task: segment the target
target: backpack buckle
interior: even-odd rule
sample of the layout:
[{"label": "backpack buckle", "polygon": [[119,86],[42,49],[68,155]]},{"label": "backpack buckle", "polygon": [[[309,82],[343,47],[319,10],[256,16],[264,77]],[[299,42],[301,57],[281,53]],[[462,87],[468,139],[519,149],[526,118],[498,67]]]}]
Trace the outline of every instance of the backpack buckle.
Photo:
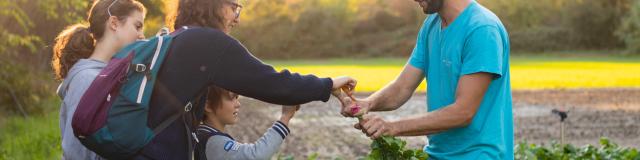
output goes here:
[{"label": "backpack buckle", "polygon": [[167,27],[163,27],[157,32],[156,36],[161,36],[168,35],[170,32],[168,28]]},{"label": "backpack buckle", "polygon": [[192,103],[190,102],[188,102],[185,106],[184,110],[185,108],[185,112],[189,112],[192,108]]},{"label": "backpack buckle", "polygon": [[197,136],[194,132],[191,132],[191,134],[196,142],[197,143],[199,143],[199,140]]},{"label": "backpack buckle", "polygon": [[138,72],[145,72],[147,70],[147,66],[143,64],[135,64],[135,71]]}]

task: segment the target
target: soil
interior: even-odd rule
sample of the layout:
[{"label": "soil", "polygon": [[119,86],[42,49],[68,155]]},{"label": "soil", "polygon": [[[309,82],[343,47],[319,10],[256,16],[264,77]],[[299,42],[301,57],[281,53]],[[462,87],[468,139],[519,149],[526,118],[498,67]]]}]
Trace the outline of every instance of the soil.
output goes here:
[{"label": "soil", "polygon": [[[640,89],[576,89],[568,90],[513,91],[513,106],[515,137],[516,142],[526,141],[530,143],[543,144],[548,144],[552,141],[560,141],[561,122],[559,116],[552,114],[551,109],[568,110],[568,117],[565,121],[565,142],[579,146],[590,144],[597,145],[600,137],[609,137],[613,142],[626,147],[640,147]],[[339,114],[340,106],[336,99],[332,98],[328,103],[314,102],[303,105],[301,109],[291,121],[289,126],[292,132],[283,145],[279,155],[293,155],[298,159],[317,153],[321,159],[333,159],[337,158],[352,159],[366,155],[369,151],[371,140],[359,131],[351,127],[358,121],[354,118],[344,118]],[[228,127],[229,133],[241,142],[254,142],[279,118],[281,107],[248,98],[241,98],[242,105],[238,124]],[[415,94],[407,103],[397,110],[389,112],[375,113],[389,119],[395,119],[419,113],[426,112],[426,98],[424,94]],[[424,136],[418,137],[402,137],[411,148],[422,148],[427,142]],[[365,97],[369,94],[360,94],[356,97]]]}]

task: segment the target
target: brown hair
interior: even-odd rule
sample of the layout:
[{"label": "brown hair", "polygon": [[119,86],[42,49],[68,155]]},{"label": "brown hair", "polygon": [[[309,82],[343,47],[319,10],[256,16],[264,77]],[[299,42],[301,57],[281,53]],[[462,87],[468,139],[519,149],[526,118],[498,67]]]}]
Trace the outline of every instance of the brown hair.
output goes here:
[{"label": "brown hair", "polygon": [[207,105],[211,106],[214,110],[218,108],[222,105],[223,100],[228,100],[236,98],[237,95],[234,93],[222,88],[215,86],[212,86],[208,87],[207,95],[206,104]]},{"label": "brown hair", "polygon": [[88,23],[80,23],[69,26],[56,37],[53,48],[52,67],[54,71],[56,80],[63,80],[67,75],[69,70],[79,59],[88,58],[94,51],[96,41],[100,39],[104,34],[106,27],[107,20],[109,19],[109,12],[120,20],[125,21],[130,14],[135,11],[146,13],[146,9],[141,3],[136,0],[95,0],[88,14]]},{"label": "brown hair", "polygon": [[224,0],[173,0],[173,5],[170,4],[165,6],[174,6],[176,7],[167,8],[168,12],[166,19],[168,27],[176,29],[180,27],[190,25],[194,25],[202,27],[208,27],[218,29],[224,29],[224,18],[222,15],[222,9],[224,5]]}]

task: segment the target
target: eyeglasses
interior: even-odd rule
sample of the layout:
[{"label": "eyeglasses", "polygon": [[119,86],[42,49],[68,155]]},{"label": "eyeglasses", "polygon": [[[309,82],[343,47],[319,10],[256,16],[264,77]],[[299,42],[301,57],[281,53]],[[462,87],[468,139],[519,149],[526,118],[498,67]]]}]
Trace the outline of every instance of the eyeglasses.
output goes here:
[{"label": "eyeglasses", "polygon": [[112,15],[110,11],[110,8],[119,0],[115,0],[108,6],[107,11],[110,18]]},{"label": "eyeglasses", "polygon": [[235,19],[238,19],[242,10],[243,6],[235,2],[228,1],[224,1],[227,3],[231,5],[233,5],[233,9],[236,15],[234,16],[236,16]]}]

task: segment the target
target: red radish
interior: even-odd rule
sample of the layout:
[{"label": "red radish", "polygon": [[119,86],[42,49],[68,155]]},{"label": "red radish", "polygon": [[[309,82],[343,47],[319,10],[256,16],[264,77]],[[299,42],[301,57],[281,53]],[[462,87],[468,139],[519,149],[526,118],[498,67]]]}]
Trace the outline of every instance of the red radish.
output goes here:
[{"label": "red radish", "polygon": [[355,104],[351,109],[351,114],[354,115],[358,113],[359,113],[360,109],[361,109],[359,105]]},{"label": "red radish", "polygon": [[352,103],[356,103],[351,107],[351,114],[354,115],[358,113],[359,113],[359,112],[361,108],[356,102],[357,102],[357,101],[349,91],[348,93],[349,88],[347,87],[342,87],[343,93],[344,91],[347,95],[352,101]]}]

